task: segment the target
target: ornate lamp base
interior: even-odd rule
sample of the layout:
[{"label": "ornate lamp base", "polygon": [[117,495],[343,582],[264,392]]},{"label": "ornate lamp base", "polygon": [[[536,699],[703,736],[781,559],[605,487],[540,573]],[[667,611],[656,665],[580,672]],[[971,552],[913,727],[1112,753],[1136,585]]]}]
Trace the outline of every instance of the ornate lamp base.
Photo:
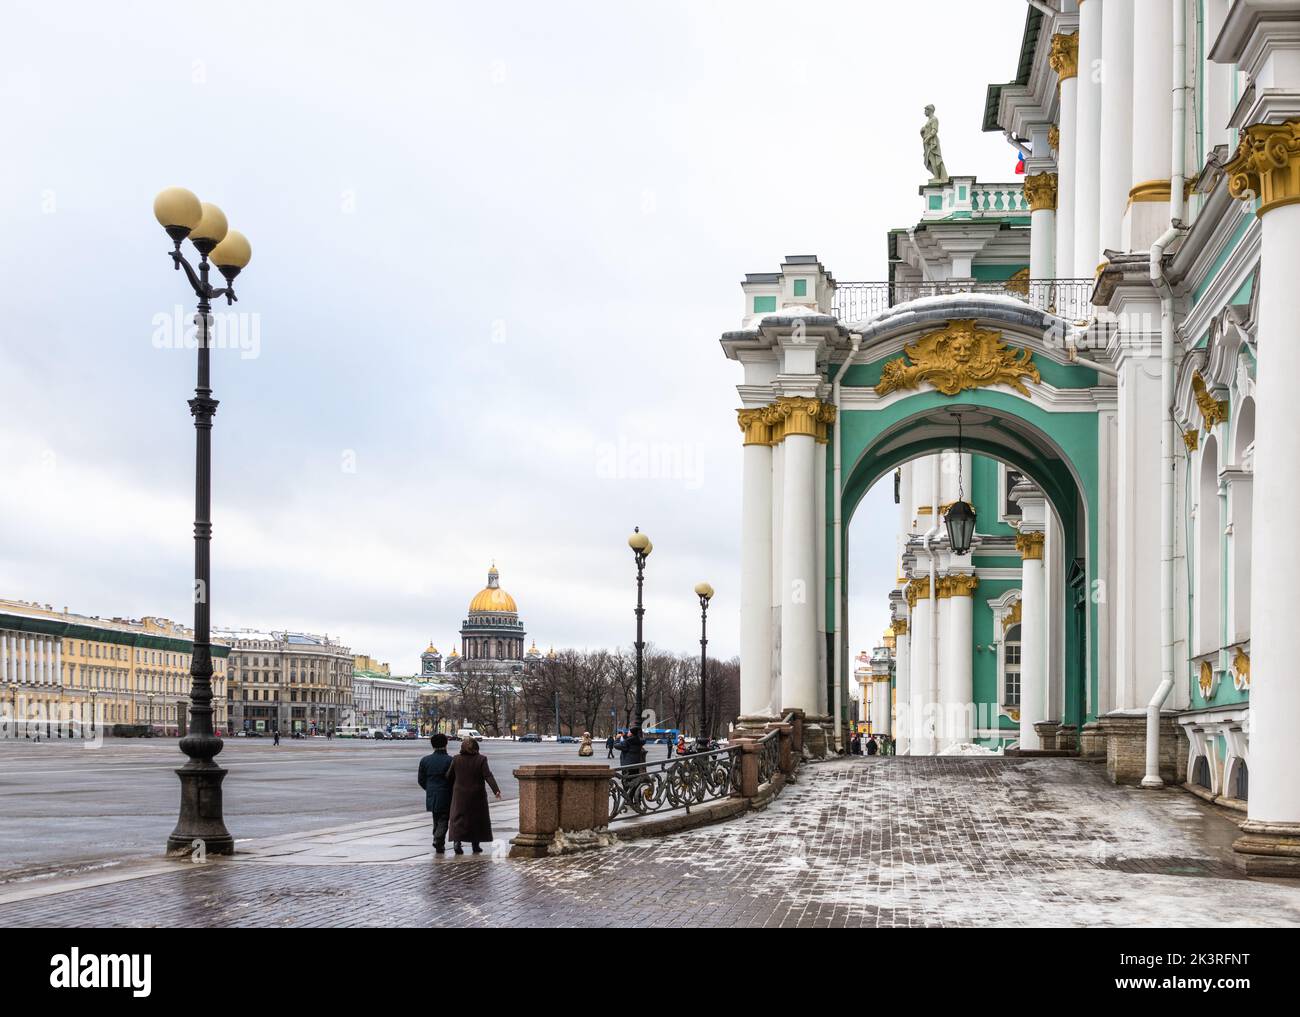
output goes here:
[{"label": "ornate lamp base", "polygon": [[196,854],[230,855],[234,853],[234,840],[223,822],[222,783],[228,771],[210,762],[207,766],[193,767],[189,765],[175,770],[181,782],[181,802],[178,822],[168,839],[166,853],[172,857]]}]

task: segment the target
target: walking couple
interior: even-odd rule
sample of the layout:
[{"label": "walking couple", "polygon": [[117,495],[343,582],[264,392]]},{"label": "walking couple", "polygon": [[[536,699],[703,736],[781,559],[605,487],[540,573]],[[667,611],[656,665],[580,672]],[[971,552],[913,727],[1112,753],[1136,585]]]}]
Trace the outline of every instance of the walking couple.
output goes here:
[{"label": "walking couple", "polygon": [[496,799],[501,799],[500,789],[475,738],[467,737],[462,740],[459,754],[453,758],[447,753],[448,736],[438,733],[430,738],[433,753],[422,758],[419,765],[418,783],[426,792],[426,809],[432,814],[434,851],[443,855],[447,837],[452,838],[454,854],[463,855],[463,841],[470,841],[473,853],[482,853],[481,843],[493,840],[485,785],[491,789]]}]

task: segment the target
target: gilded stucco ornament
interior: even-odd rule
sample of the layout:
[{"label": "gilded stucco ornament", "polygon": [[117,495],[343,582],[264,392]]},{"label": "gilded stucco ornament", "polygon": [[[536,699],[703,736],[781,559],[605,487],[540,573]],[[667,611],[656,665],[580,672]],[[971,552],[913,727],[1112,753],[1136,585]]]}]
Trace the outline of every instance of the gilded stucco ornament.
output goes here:
[{"label": "gilded stucco ornament", "polygon": [[1019,270],[1008,279],[1005,284],[1005,288],[1008,292],[1015,293],[1023,297],[1027,297],[1029,292],[1030,272],[1029,268],[1026,267]]},{"label": "gilded stucco ornament", "polygon": [[909,580],[905,591],[905,595],[910,608],[915,608],[917,601],[921,599],[929,599],[929,580],[926,578],[917,578]]},{"label": "gilded stucco ornament", "polygon": [[1245,127],[1236,155],[1223,167],[1228,179],[1229,195],[1240,200],[1253,200],[1257,197],[1262,201],[1256,214],[1260,215],[1277,206],[1300,201],[1300,122],[1291,121],[1283,124],[1258,124]]},{"label": "gilded stucco ornament", "polygon": [[1206,660],[1201,662],[1199,670],[1198,685],[1202,698],[1208,699],[1213,695],[1215,684],[1215,673],[1210,661]]},{"label": "gilded stucco ornament", "polygon": [[1039,530],[1019,533],[1015,539],[1015,545],[1023,560],[1042,560],[1045,540],[1045,534]]},{"label": "gilded stucco ornament", "polygon": [[743,444],[748,445],[753,444],[766,445],[771,443],[771,427],[769,407],[761,407],[753,409],[737,409],[738,424],[744,435]]},{"label": "gilded stucco ornament", "polygon": [[1059,151],[1060,143],[1060,135],[1059,126],[1053,124],[1048,131],[1048,139],[1049,147],[1054,151]]},{"label": "gilded stucco ornament", "polygon": [[880,396],[899,389],[916,389],[923,380],[945,395],[952,396],[966,389],[1005,384],[1027,397],[1030,393],[1021,379],[1026,377],[1036,384],[1041,381],[1037,366],[1033,363],[1031,351],[1007,348],[996,331],[977,328],[974,319],[952,320],[946,327],[923,336],[913,344],[903,346],[905,356],[885,363],[875,391]]},{"label": "gilded stucco ornament", "polygon": [[978,576],[963,574],[954,574],[947,577],[949,595],[954,597],[973,596],[975,591],[979,584]]},{"label": "gilded stucco ornament", "polygon": [[1061,34],[1052,35],[1048,63],[1056,73],[1061,81],[1076,77],[1078,72],[1078,34],[1067,35]]},{"label": "gilded stucco ornament", "polygon": [[1194,396],[1203,417],[1205,430],[1208,434],[1218,423],[1225,422],[1228,418],[1229,403],[1225,400],[1216,400],[1209,391],[1206,383],[1199,371],[1194,371],[1191,382]]},{"label": "gilded stucco ornament", "polygon": [[1002,622],[1003,631],[1004,633],[1012,627],[1021,623],[1022,613],[1022,602],[1017,600],[1003,617]]},{"label": "gilded stucco ornament", "polygon": [[1234,687],[1239,691],[1249,690],[1251,686],[1250,675],[1250,655],[1243,650],[1238,648],[1234,656],[1232,664],[1234,683]]},{"label": "gilded stucco ornament", "polygon": [[1026,176],[1023,185],[1024,195],[1030,206],[1031,211],[1050,210],[1055,210],[1057,203],[1058,175],[1050,172],[1043,172]]},{"label": "gilded stucco ornament", "polygon": [[1182,433],[1182,437],[1186,448],[1188,452],[1195,452],[1199,446],[1199,430],[1187,430]]},{"label": "gilded stucco ornament", "polygon": [[895,637],[908,635],[908,620],[905,618],[898,619],[893,619],[891,623],[891,628]]},{"label": "gilded stucco ornament", "polygon": [[778,441],[792,435],[810,436],[822,442],[826,439],[826,427],[835,420],[835,407],[815,398],[801,397],[784,397],[777,400],[774,408],[774,422],[779,420],[779,438],[774,429],[773,440]]}]

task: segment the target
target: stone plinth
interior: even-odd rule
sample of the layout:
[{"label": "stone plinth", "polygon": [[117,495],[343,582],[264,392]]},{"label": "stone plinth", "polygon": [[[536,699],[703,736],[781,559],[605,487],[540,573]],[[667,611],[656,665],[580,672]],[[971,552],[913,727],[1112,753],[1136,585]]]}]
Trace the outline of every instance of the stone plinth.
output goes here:
[{"label": "stone plinth", "polygon": [[[1113,783],[1137,785],[1141,783],[1146,771],[1146,712],[1120,714],[1108,714],[1099,719],[1100,729],[1106,741],[1107,773]],[[1162,713],[1160,721],[1160,742],[1159,769],[1161,778],[1168,784],[1181,784],[1183,766],[1187,753],[1187,739],[1173,713]]]},{"label": "stone plinth", "polygon": [[1071,724],[1061,724],[1056,733],[1056,748],[1062,751],[1075,752],[1078,748],[1078,726]]},{"label": "stone plinth", "polygon": [[514,771],[519,787],[520,832],[511,842],[511,857],[539,857],[602,845],[607,838],[611,768],[607,766],[571,764],[522,766]]},{"label": "stone plinth", "polygon": [[1040,741],[1040,750],[1054,751],[1058,748],[1057,741],[1058,733],[1061,726],[1059,722],[1053,721],[1034,722],[1033,727]]},{"label": "stone plinth", "polygon": [[1233,844],[1237,867],[1250,875],[1269,876],[1300,877],[1300,823],[1267,823],[1248,819],[1241,824],[1242,835]]},{"label": "stone plinth", "polygon": [[1079,749],[1082,757],[1102,757],[1106,755],[1106,740],[1097,721],[1085,723],[1080,731],[1079,740]]}]

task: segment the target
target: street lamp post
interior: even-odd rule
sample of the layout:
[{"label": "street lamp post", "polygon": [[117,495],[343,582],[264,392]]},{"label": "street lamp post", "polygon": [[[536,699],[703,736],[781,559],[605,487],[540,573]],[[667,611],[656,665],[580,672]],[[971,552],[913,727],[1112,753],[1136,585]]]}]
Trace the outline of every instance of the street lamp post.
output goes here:
[{"label": "street lamp post", "polygon": [[[199,843],[207,854],[233,854],[233,840],[223,821],[221,786],[227,771],[214,763],[224,744],[213,730],[212,681],[213,669],[210,638],[211,442],[212,421],[219,402],[212,397],[208,343],[212,300],[225,295],[228,303],[234,303],[233,280],[251,259],[251,246],[242,234],[228,229],[225,216],[214,204],[202,203],[184,188],[167,188],[156,197],[153,211],[175,246],[169,254],[176,270],[184,270],[197,298],[198,347],[196,396],[188,402],[196,430],[194,629],[190,672],[191,682],[189,731],[179,744],[189,761],[176,771],[182,785],[179,819],[167,842],[168,854],[186,854]],[[181,251],[181,244],[187,237],[201,256],[197,273]],[[210,264],[215,264],[228,285],[218,290],[209,284]]]},{"label": "street lamp post", "polygon": [[635,648],[636,654],[636,674],[635,726],[640,727],[643,721],[643,695],[644,691],[643,670],[644,651],[643,630],[643,618],[644,614],[643,597],[644,568],[648,557],[653,548],[652,541],[635,526],[634,531],[628,541],[628,546],[632,549],[637,570],[637,601],[635,613],[637,619]]},{"label": "street lamp post", "polygon": [[701,626],[700,693],[700,734],[707,741],[711,742],[711,732],[708,719],[707,702],[707,610],[714,591],[710,584],[702,582],[695,586],[695,592],[699,599],[701,610]]}]

